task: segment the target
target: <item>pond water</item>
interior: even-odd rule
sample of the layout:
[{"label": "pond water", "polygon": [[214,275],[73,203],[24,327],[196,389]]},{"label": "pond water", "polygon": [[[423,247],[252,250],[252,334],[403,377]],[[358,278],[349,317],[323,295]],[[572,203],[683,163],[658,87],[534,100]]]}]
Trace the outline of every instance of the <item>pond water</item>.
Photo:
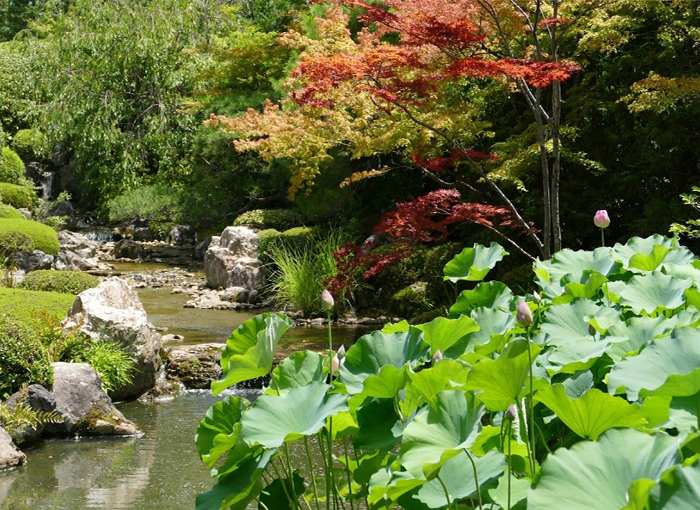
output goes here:
[{"label": "pond water", "polygon": [[[0,509],[5,510],[178,510],[193,509],[196,495],[211,488],[213,481],[209,476],[209,471],[200,461],[194,445],[194,437],[197,426],[209,407],[220,399],[203,390],[182,393],[170,401],[145,403],[131,402],[118,405],[121,411],[144,432],[143,438],[110,438],[57,441],[46,441],[27,451],[28,461],[24,467],[0,473]],[[139,289],[138,292],[150,319],[156,326],[168,328],[168,332],[185,336],[185,343],[225,342],[233,329],[259,312],[186,309],[182,306],[188,297],[181,294],[171,294],[168,287],[154,289]],[[300,349],[323,349],[327,344],[327,328],[293,328],[285,334],[278,350],[281,355]],[[335,345],[350,344],[368,328],[333,327]],[[131,264],[119,269],[121,273],[158,270],[160,266]],[[253,390],[234,390],[246,398],[253,398],[258,394]]]}]

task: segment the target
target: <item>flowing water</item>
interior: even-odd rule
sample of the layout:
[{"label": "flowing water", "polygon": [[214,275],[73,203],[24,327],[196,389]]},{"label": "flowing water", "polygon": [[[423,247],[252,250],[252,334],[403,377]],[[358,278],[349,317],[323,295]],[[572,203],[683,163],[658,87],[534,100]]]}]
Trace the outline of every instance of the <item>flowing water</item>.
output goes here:
[{"label": "flowing water", "polygon": [[[28,460],[26,466],[0,473],[0,510],[180,510],[193,509],[196,495],[211,488],[213,483],[208,470],[200,461],[194,446],[194,435],[198,424],[210,406],[220,399],[205,391],[187,391],[168,401],[147,403],[131,402],[117,405],[126,417],[136,423],[145,435],[139,438],[109,438],[57,441],[46,441],[27,451]],[[160,327],[168,327],[168,333],[184,335],[186,344],[210,342],[225,342],[232,330],[259,311],[250,312],[187,309],[182,307],[188,296],[170,293],[169,287],[155,289],[139,289],[139,295],[152,323]],[[326,348],[327,328],[292,328],[283,339],[278,352],[285,354],[301,348]],[[365,330],[351,327],[334,327],[334,343],[351,343]],[[258,394],[253,390],[235,390],[243,396],[253,398]],[[133,264],[129,269],[134,272],[155,267]]]}]

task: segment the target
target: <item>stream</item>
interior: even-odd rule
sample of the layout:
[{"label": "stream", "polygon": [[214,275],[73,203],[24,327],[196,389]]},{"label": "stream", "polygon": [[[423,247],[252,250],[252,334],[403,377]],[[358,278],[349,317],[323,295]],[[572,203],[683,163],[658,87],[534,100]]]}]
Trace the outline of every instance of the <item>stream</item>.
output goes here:
[{"label": "stream", "polygon": [[[27,465],[16,469],[0,473],[0,509],[5,510],[83,510],[89,509],[112,510],[192,510],[197,493],[209,490],[214,485],[208,470],[200,461],[194,445],[194,437],[197,426],[209,407],[223,397],[214,397],[207,390],[182,391],[175,399],[145,403],[136,401],[116,405],[120,410],[145,433],[141,438],[99,438],[45,441],[27,451]],[[186,339],[181,344],[225,342],[232,330],[260,311],[226,311],[183,308],[187,295],[170,293],[171,287],[137,289],[151,322],[158,327],[168,327],[167,333],[182,335]],[[326,348],[327,328],[292,328],[283,339],[277,352],[285,354],[301,348]],[[351,343],[366,330],[347,326],[333,327],[335,345]],[[157,265],[132,264],[133,267],[119,267],[123,277],[145,270],[158,271]],[[253,399],[259,393],[255,390],[233,390],[234,394]]]}]

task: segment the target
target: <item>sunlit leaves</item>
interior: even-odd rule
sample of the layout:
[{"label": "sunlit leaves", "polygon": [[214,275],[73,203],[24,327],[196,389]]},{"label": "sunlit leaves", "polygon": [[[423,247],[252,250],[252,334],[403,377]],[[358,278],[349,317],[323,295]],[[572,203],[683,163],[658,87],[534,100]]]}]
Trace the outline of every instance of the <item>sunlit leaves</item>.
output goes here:
[{"label": "sunlit leaves", "polygon": [[474,281],[478,281],[483,280],[490,270],[508,253],[498,243],[493,243],[487,248],[478,244],[472,248],[466,248],[451,261],[446,264],[443,271],[445,280],[456,282],[461,280]]},{"label": "sunlit leaves", "polygon": [[619,294],[623,305],[631,308],[637,314],[645,314],[650,315],[658,310],[675,309],[684,304],[684,291],[692,284],[688,280],[677,280],[670,276],[657,272],[653,272],[648,274],[635,276],[628,282]]},{"label": "sunlit leaves", "polygon": [[218,458],[232,448],[238,440],[240,431],[240,421],[244,412],[248,406],[247,401],[238,397],[227,397],[226,399],[211,406],[198,427],[195,439],[195,443],[202,460],[207,466],[212,467]]}]

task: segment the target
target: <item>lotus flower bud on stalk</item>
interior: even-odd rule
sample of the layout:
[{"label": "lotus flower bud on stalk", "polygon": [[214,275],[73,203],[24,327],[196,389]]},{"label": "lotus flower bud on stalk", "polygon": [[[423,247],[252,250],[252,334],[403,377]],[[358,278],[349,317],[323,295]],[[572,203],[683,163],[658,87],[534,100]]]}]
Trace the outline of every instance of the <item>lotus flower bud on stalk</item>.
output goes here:
[{"label": "lotus flower bud on stalk", "polygon": [[594,224],[598,227],[602,229],[607,228],[610,224],[610,219],[607,210],[599,210],[595,213],[594,220]]},{"label": "lotus flower bud on stalk", "polygon": [[345,358],[339,359],[338,354],[337,352],[332,359],[331,361],[331,365],[332,375],[337,375],[339,371],[340,366],[344,365]]},{"label": "lotus flower bud on stalk", "polygon": [[432,358],[433,364],[443,359],[443,355],[441,351],[438,349],[434,354]]},{"label": "lotus flower bud on stalk", "polygon": [[536,302],[540,303],[541,301],[541,297],[537,291],[534,291],[533,294],[533,296]]},{"label": "lotus flower bud on stalk", "polygon": [[339,349],[337,351],[337,356],[342,360],[340,361],[344,360],[345,355],[346,351],[344,345],[341,345]]},{"label": "lotus flower bud on stalk", "polygon": [[521,300],[517,307],[516,322],[522,327],[528,327],[532,324],[533,320],[533,316],[532,312],[527,304],[524,300]]},{"label": "lotus flower bud on stalk", "polygon": [[321,295],[321,299],[322,305],[324,311],[329,312],[333,309],[334,305],[334,299],[330,292],[326,289],[324,289]]},{"label": "lotus flower bud on stalk", "polygon": [[515,405],[511,404],[508,408],[505,413],[505,419],[508,421],[512,422],[516,419],[517,415],[517,410]]}]

